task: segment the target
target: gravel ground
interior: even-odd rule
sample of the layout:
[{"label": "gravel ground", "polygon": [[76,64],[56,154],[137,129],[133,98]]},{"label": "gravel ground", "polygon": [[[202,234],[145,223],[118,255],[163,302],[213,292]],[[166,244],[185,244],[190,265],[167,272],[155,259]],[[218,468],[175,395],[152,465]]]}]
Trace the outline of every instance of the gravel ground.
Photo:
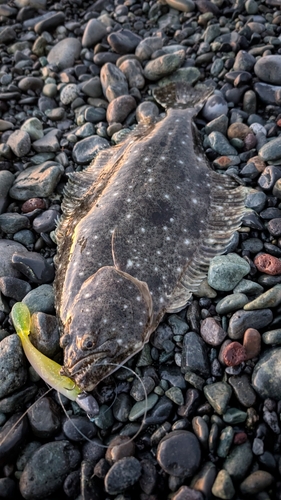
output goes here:
[{"label": "gravel ground", "polygon": [[[48,0],[0,0],[0,371],[0,498],[10,499],[143,500],[281,499],[281,443],[280,428],[281,392],[281,0],[169,0],[165,2],[129,0],[99,0],[92,2],[62,0],[56,3]],[[62,397],[68,419],[54,390],[45,395],[46,387],[27,362],[10,320],[10,309],[16,301],[25,301],[32,313],[32,342],[46,355],[61,362],[58,327],[55,315],[53,290],[55,245],[54,231],[68,174],[85,168],[98,151],[120,141],[139,122],[165,115],[152,98],[152,88],[181,80],[192,84],[214,81],[216,89],[196,119],[206,154],[216,170],[235,177],[247,187],[246,212],[240,230],[235,234],[227,254],[213,259],[201,297],[195,297],[184,311],[166,316],[141,353],[131,359],[127,365],[138,373],[146,389],[148,410],[141,433],[131,442],[131,437],[139,430],[145,411],[144,391],[139,381],[123,368],[102,382],[94,392],[100,407],[100,414],[92,423],[77,405]],[[26,409],[28,413],[13,430],[9,431]],[[82,438],[76,428],[88,438]]]}]

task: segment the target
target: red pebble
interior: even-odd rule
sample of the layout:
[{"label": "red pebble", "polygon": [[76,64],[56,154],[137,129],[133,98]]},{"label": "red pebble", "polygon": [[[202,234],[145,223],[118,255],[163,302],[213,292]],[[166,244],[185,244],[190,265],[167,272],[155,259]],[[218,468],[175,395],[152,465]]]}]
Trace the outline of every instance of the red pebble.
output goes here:
[{"label": "red pebble", "polygon": [[281,262],[278,258],[268,254],[264,253],[259,255],[254,259],[254,263],[258,270],[264,273],[271,275],[277,275],[281,274]]},{"label": "red pebble", "polygon": [[245,443],[247,440],[247,435],[246,433],[241,431],[242,432],[237,432],[234,437],[233,442],[235,444],[239,445]]},{"label": "red pebble", "polygon": [[225,349],[223,353],[223,361],[225,365],[230,366],[234,366],[238,365],[246,359],[246,353],[244,347],[238,342],[231,342]]},{"label": "red pebble", "polygon": [[261,336],[259,332],[255,329],[253,328],[248,328],[245,332],[243,340],[243,346],[245,350],[246,356],[246,360],[248,360],[256,357],[259,355],[261,348]]},{"label": "red pebble", "polygon": [[31,212],[36,209],[44,209],[46,208],[46,204],[44,200],[40,198],[31,198],[23,203],[21,209],[23,213],[27,213]]}]

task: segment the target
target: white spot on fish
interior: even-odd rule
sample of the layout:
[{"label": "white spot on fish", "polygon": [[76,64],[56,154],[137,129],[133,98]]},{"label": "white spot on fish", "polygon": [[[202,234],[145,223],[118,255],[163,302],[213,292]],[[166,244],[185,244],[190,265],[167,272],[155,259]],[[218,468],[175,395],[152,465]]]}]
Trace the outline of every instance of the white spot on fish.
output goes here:
[{"label": "white spot on fish", "polygon": [[128,269],[132,267],[133,265],[133,264],[132,260],[128,259],[127,261],[126,268],[128,268]]},{"label": "white spot on fish", "polygon": [[190,240],[189,239],[185,239],[184,242],[185,245],[189,245],[190,244]]}]

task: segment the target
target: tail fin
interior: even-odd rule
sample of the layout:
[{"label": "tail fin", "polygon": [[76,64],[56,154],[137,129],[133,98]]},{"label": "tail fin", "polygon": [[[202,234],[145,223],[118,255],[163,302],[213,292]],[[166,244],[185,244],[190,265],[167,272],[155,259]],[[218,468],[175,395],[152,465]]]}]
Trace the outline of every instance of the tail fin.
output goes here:
[{"label": "tail fin", "polygon": [[153,95],[156,101],[160,104],[165,108],[178,108],[182,109],[189,108],[195,108],[198,113],[205,103],[208,97],[214,92],[215,84],[206,85],[202,84],[197,84],[195,88],[191,86],[185,82],[177,82],[175,83],[171,83],[164,87],[157,88],[153,91]]}]

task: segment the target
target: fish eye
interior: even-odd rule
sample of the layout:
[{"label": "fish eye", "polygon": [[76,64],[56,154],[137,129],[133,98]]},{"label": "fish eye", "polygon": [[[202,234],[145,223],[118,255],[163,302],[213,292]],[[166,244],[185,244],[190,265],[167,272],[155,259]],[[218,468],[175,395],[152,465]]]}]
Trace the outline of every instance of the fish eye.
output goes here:
[{"label": "fish eye", "polygon": [[94,343],[90,336],[85,336],[82,340],[81,344],[81,348],[85,350],[91,349],[94,345]]}]

